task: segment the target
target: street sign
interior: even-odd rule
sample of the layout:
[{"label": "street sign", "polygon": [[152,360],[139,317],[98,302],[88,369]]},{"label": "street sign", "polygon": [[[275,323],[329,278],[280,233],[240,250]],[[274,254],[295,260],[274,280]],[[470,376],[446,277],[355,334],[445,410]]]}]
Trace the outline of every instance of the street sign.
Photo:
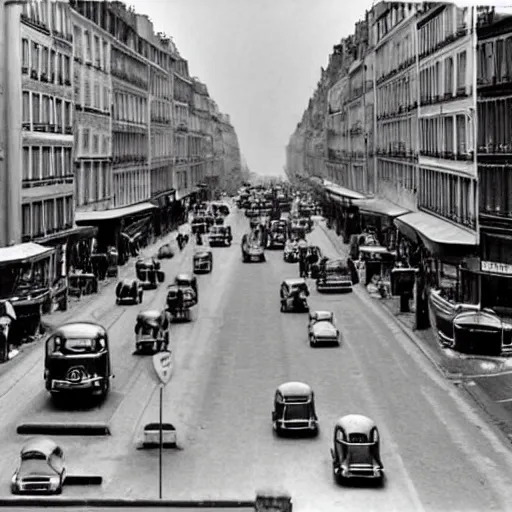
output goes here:
[{"label": "street sign", "polygon": [[158,378],[163,386],[164,385],[167,384],[171,378],[173,366],[172,361],[172,353],[169,351],[162,351],[157,353],[153,357],[153,365]]}]

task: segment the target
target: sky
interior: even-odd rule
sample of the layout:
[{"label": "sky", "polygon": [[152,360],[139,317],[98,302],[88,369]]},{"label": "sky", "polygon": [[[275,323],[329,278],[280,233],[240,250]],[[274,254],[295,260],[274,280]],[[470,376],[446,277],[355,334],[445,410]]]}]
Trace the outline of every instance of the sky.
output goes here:
[{"label": "sky", "polygon": [[285,147],[303,113],[320,77],[320,67],[326,67],[333,46],[353,32],[355,24],[371,6],[371,1],[337,0],[125,0],[128,5],[132,5],[138,13],[148,15],[153,22],[156,32],[163,32],[172,37],[182,56],[188,60],[190,74],[197,77],[208,86],[209,94],[217,103],[222,112],[229,114],[238,136],[242,153],[251,171],[266,175],[282,175],[285,162]]}]

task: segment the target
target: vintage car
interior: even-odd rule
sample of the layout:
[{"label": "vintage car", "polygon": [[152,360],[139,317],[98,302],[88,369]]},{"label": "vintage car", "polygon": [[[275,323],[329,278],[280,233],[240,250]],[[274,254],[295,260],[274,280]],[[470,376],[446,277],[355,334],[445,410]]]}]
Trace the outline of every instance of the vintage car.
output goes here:
[{"label": "vintage car", "polygon": [[11,484],[11,490],[12,494],[61,494],[66,477],[66,469],[63,450],[53,440],[42,437],[37,437],[29,440],[22,448],[20,454],[20,462],[12,477]]},{"label": "vintage car", "polygon": [[340,335],[339,330],[335,327],[334,314],[328,311],[315,311],[309,313],[308,332],[309,343],[312,348],[321,345],[340,345]]},{"label": "vintage car", "polygon": [[276,228],[271,228],[268,234],[267,241],[267,248],[272,249],[279,248],[284,248],[286,244],[287,234],[286,229],[279,226],[274,227]]},{"label": "vintage car", "polygon": [[186,286],[173,284],[168,286],[166,302],[167,310],[171,315],[171,321],[192,321],[192,309],[197,303],[197,296],[194,290],[191,286]]},{"label": "vintage car", "polygon": [[142,303],[143,299],[143,289],[142,285],[138,280],[134,279],[125,279],[117,283],[116,290],[116,304],[118,305],[124,302],[130,302],[135,304]]},{"label": "vintage car", "polygon": [[159,248],[157,255],[158,259],[169,259],[173,258],[175,254],[173,249],[172,248],[171,244],[167,243],[166,243]]},{"label": "vintage car", "polygon": [[245,234],[243,235],[241,243],[242,259],[244,263],[255,261],[263,262],[266,260],[264,251],[265,247],[263,241],[263,235],[258,236],[253,232],[250,234]]},{"label": "vintage car", "polygon": [[191,230],[192,234],[204,234],[207,232],[208,226],[206,218],[202,216],[197,216],[197,215],[192,219],[191,224]]},{"label": "vintage car", "polygon": [[297,263],[299,260],[299,248],[297,243],[289,239],[285,244],[283,255],[283,261],[290,263]]},{"label": "vintage car", "polygon": [[163,282],[165,278],[164,272],[160,270],[160,262],[154,258],[143,259],[145,258],[140,258],[136,261],[135,266],[137,279],[141,282],[144,289],[156,289],[159,283]]},{"label": "vintage car", "polygon": [[186,273],[181,273],[176,276],[173,284],[179,287],[186,288],[191,287],[198,299],[198,291],[197,278],[193,275]]},{"label": "vintage car", "polygon": [[310,386],[301,382],[288,382],[279,386],[275,392],[274,401],[274,408],[272,414],[273,427],[276,434],[280,435],[286,432],[303,432],[315,435],[318,433],[318,420],[315,409],[314,393]]},{"label": "vintage car", "polygon": [[340,259],[331,260],[323,261],[319,267],[319,272],[316,281],[316,287],[318,292],[335,292],[352,291],[353,284],[352,279],[352,272],[348,264],[344,261]]},{"label": "vintage car", "polygon": [[119,255],[117,250],[113,247],[109,247],[106,252],[96,252],[91,255],[90,259],[94,274],[101,280],[105,279],[107,277],[118,277],[118,271]]},{"label": "vintage car", "polygon": [[78,297],[79,298],[83,295],[89,295],[98,292],[98,277],[91,273],[77,272],[78,273],[73,273],[68,276],[68,291],[69,295]]},{"label": "vintage car", "polygon": [[344,479],[357,478],[374,479],[383,482],[383,467],[380,457],[380,445],[379,432],[374,422],[370,419],[362,415],[350,414],[339,419],[334,426],[333,446],[331,453],[334,478],[341,484]]},{"label": "vintage car", "polygon": [[230,246],[232,242],[232,234],[230,226],[213,226],[210,230],[208,237],[210,246],[214,247],[217,246]]},{"label": "vintage car", "polygon": [[212,251],[208,250],[198,250],[193,257],[193,271],[195,274],[204,273],[211,273],[213,266],[213,255]]},{"label": "vintage car", "polygon": [[138,314],[135,327],[136,343],[136,350],[138,353],[147,352],[158,352],[163,350],[167,350],[169,342],[169,319],[166,311],[152,310],[146,310]]},{"label": "vintage car", "polygon": [[304,278],[291,278],[283,281],[280,288],[281,306],[281,312],[308,312],[309,308],[307,298],[310,292],[307,283]]},{"label": "vintage car", "polygon": [[62,325],[51,334],[46,342],[44,379],[47,390],[55,397],[58,393],[83,391],[107,397],[110,387],[110,379],[112,378],[108,336],[107,331],[100,325],[90,322],[73,322]]},{"label": "vintage car", "polygon": [[225,222],[225,220],[223,216],[222,216],[219,215],[214,217],[214,226],[223,226]]},{"label": "vintage car", "polygon": [[319,275],[320,265],[319,265],[323,258],[321,249],[317,246],[312,245],[308,245],[307,250],[307,255],[309,263],[309,267],[310,277],[314,279],[317,279]]}]

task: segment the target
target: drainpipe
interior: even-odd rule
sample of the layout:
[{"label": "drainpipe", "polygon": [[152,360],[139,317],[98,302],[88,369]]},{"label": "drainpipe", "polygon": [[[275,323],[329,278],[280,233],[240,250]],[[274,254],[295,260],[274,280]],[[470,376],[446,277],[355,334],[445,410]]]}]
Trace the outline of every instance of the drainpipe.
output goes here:
[{"label": "drainpipe", "polygon": [[[21,42],[21,19],[22,7],[26,2],[22,0],[5,0],[4,5],[4,56],[4,95],[5,107],[4,111],[5,155],[5,195],[4,199],[6,207],[6,241],[9,246],[21,243],[22,221],[21,213],[22,207],[22,167],[21,152],[22,98],[22,79],[19,65],[22,61]],[[7,69],[13,72],[7,73]]]}]

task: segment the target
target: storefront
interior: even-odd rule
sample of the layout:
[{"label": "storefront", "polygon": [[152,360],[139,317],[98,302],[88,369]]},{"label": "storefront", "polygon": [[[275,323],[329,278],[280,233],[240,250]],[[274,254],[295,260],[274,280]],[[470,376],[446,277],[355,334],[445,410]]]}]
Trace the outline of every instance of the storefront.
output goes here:
[{"label": "storefront", "polygon": [[94,226],[98,229],[95,249],[96,253],[107,253],[112,246],[117,250],[119,257],[119,265],[123,265],[140,247],[144,247],[153,241],[155,237],[156,227],[159,223],[158,208],[152,203],[142,203],[125,207],[99,211],[77,212],[75,216],[76,224],[82,226]]},{"label": "storefront", "polygon": [[173,229],[172,205],[175,200],[176,192],[174,189],[164,192],[154,196],[151,201],[159,210],[155,212],[156,219],[155,226],[155,235],[158,237],[162,236],[168,233]]}]

